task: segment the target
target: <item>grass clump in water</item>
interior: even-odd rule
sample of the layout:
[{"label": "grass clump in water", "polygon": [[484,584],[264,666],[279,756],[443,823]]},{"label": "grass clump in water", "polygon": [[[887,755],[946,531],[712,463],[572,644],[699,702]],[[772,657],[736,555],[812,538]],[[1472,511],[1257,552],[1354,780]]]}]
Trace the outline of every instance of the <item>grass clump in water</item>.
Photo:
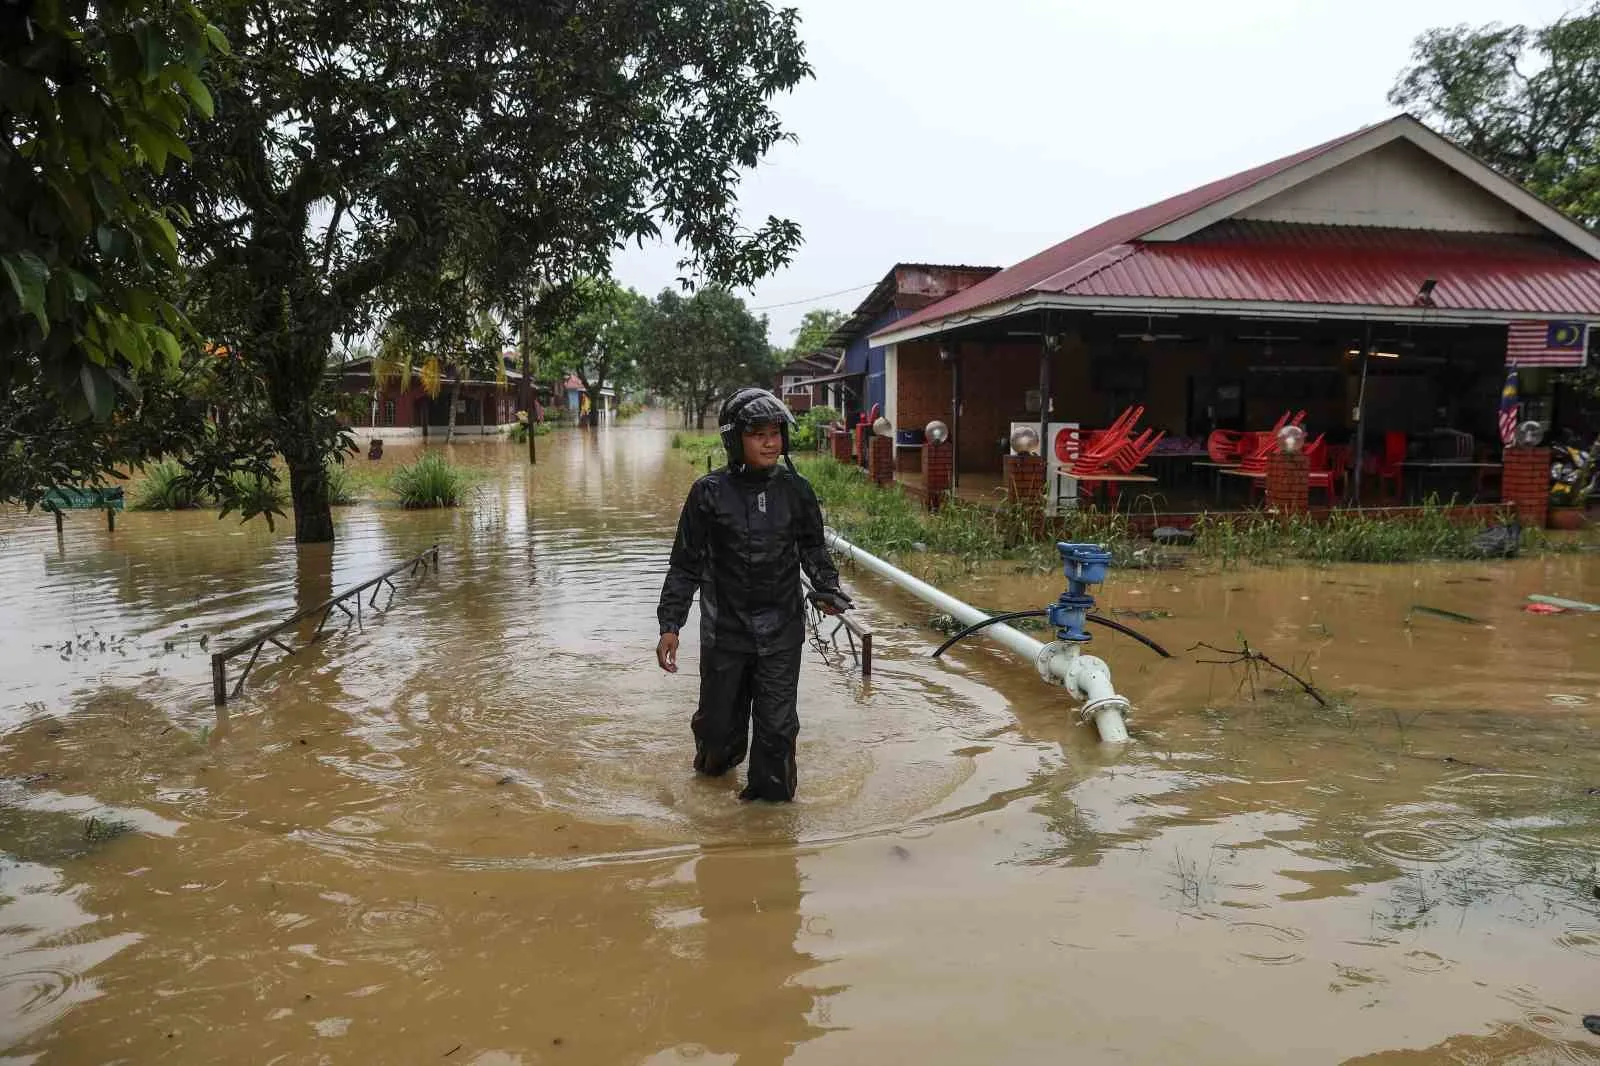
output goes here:
[{"label": "grass clump in water", "polygon": [[466,478],[462,471],[437,452],[428,452],[413,463],[398,467],[391,477],[390,486],[404,508],[416,509],[457,506],[463,496]]},{"label": "grass clump in water", "polygon": [[[1491,521],[1455,516],[1433,499],[1414,513],[1389,516],[1358,510],[1333,511],[1324,521],[1301,515],[1282,517],[1261,511],[1230,515],[1203,515],[1195,524],[1194,553],[1229,565],[1242,561],[1262,563],[1297,561],[1320,563],[1352,562],[1375,563],[1477,558],[1487,554],[1479,541],[1489,527],[1510,522],[1509,514]],[[1539,542],[1524,531],[1524,548],[1537,548]]]},{"label": "grass clump in water", "polygon": [[187,473],[177,460],[168,458],[146,467],[142,470],[143,480],[136,488],[129,503],[130,509],[143,511],[182,510],[198,508],[206,502],[204,496],[188,479]]},{"label": "grass clump in water", "polygon": [[723,461],[723,451],[720,437],[716,434],[698,433],[679,431],[673,434],[670,441],[670,447],[675,450],[681,452],[690,465],[702,469],[706,468],[708,457],[714,467]]},{"label": "grass clump in water", "polygon": [[327,463],[327,482],[329,502],[335,506],[346,506],[356,504],[359,499],[355,478],[350,471],[343,463],[333,460]]}]

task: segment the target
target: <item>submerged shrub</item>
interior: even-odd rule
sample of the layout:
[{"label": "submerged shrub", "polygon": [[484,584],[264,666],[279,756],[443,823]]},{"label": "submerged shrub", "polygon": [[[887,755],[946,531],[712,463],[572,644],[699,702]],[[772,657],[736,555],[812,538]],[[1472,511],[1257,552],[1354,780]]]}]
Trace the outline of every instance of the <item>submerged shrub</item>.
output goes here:
[{"label": "submerged shrub", "polygon": [[287,488],[281,480],[274,480],[243,472],[235,472],[229,479],[237,508],[247,515],[256,513],[281,514],[289,501]]},{"label": "submerged shrub", "polygon": [[129,505],[132,510],[146,511],[191,509],[201,506],[205,501],[203,496],[187,478],[187,473],[176,459],[165,459],[143,469],[144,480],[137,488]]},{"label": "submerged shrub", "polygon": [[465,479],[462,471],[437,452],[427,452],[414,463],[400,466],[391,477],[390,486],[404,508],[425,508],[452,507],[458,505],[463,494]]},{"label": "submerged shrub", "polygon": [[342,462],[330,461],[327,465],[327,479],[329,503],[336,506],[352,505],[358,502],[354,479],[347,467]]}]

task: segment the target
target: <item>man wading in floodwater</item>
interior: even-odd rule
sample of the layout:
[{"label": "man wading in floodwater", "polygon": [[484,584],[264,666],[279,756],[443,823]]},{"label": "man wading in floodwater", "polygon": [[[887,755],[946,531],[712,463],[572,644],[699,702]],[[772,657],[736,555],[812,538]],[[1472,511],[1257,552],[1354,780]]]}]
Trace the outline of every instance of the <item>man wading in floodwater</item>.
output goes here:
[{"label": "man wading in floodwater", "polygon": [[680,631],[697,587],[701,605],[701,689],[692,727],[696,742],[695,770],[716,777],[736,767],[750,750],[748,782],[739,798],[790,801],[796,792],[797,684],[804,637],[800,567],[814,586],[813,603],[830,615],[851,608],[825,546],[821,510],[811,486],[788,460],[788,431],[794,420],[785,404],[767,390],[745,387],[726,400],[719,417],[720,435],[728,456],[728,465],[695,481],[682,510],[658,609],[661,635],[655,652],[661,668],[675,674]]}]

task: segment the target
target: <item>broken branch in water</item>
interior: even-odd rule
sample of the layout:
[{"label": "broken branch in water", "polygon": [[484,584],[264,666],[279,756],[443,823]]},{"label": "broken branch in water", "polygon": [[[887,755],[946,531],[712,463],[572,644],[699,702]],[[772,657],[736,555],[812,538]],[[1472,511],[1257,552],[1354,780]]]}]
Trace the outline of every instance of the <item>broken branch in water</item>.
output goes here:
[{"label": "broken branch in water", "polygon": [[1253,683],[1262,666],[1273,670],[1295,682],[1308,695],[1324,708],[1329,707],[1329,702],[1319,690],[1307,680],[1250,647],[1247,640],[1241,639],[1241,649],[1220,649],[1208,643],[1199,643],[1190,648],[1190,652],[1202,649],[1230,657],[1223,659],[1202,659],[1196,661],[1202,664],[1233,666],[1244,666],[1246,670],[1246,681]]}]

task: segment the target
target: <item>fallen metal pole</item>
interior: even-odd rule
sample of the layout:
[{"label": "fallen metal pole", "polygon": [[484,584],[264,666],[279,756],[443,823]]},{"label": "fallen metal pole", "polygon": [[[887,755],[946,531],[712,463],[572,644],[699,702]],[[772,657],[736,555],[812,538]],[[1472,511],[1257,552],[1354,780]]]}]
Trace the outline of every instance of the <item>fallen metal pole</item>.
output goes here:
[{"label": "fallen metal pole", "polygon": [[[392,601],[394,588],[392,576],[409,567],[413,573],[420,564],[426,572],[430,562],[437,573],[439,545],[435,544],[367,581],[350,587],[315,605],[300,610],[282,621],[255,633],[211,655],[214,703],[222,706],[228,699],[226,663],[230,659],[250,651],[251,656],[234,689],[233,695],[238,696],[265,643],[271,643],[291,655],[295,651],[276,638],[304,619],[320,613],[322,617],[308,644],[318,639],[333,609],[338,608],[353,620],[359,621],[361,594],[369,588],[374,588],[374,607],[378,588],[387,582],[392,593],[384,608]],[[357,611],[351,612],[343,601],[355,598]]]},{"label": "fallen metal pole", "polygon": [[[1102,741],[1117,744],[1129,740],[1125,720],[1130,702],[1115,692],[1107,663],[1095,656],[1083,654],[1081,644],[1059,640],[1044,644],[1001,622],[984,628],[983,634],[1034,665],[1045,682],[1061,685],[1083,702],[1082,715],[1094,723]],[[965,625],[975,625],[990,616],[860,548],[830,530],[825,532],[826,543],[833,551],[939,609]]]}]

